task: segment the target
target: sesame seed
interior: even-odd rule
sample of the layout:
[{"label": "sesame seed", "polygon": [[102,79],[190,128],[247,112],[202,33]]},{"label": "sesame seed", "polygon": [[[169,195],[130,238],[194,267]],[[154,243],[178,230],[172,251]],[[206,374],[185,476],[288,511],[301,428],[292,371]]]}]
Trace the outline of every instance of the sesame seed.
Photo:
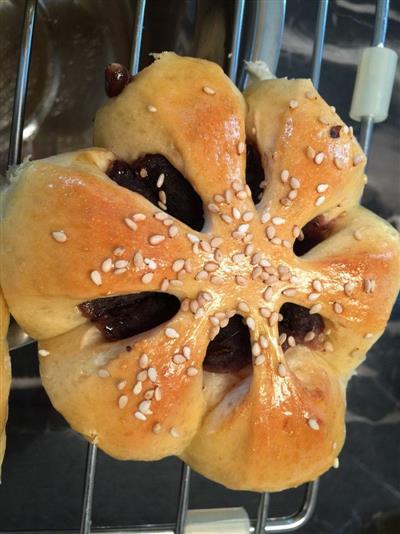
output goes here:
[{"label": "sesame seed", "polygon": [[204,270],[201,270],[203,271],[199,271],[195,276],[195,279],[198,281],[206,280],[208,277],[208,272]]},{"label": "sesame seed", "polygon": [[276,228],[273,226],[268,226],[266,230],[266,234],[268,238],[268,239],[272,240],[275,237],[276,233]]},{"label": "sesame seed", "polygon": [[183,282],[179,279],[174,279],[170,281],[171,285],[175,286],[176,287],[183,287]]},{"label": "sesame seed", "polygon": [[311,341],[315,338],[316,334],[312,331],[308,331],[304,337],[304,341],[306,342]]},{"label": "sesame seed", "polygon": [[181,354],[175,354],[172,359],[174,363],[178,365],[186,362],[186,358]]},{"label": "sesame seed", "polygon": [[154,274],[152,273],[147,273],[142,276],[141,281],[144,284],[148,284],[153,280]]},{"label": "sesame seed", "polygon": [[267,318],[269,318],[271,315],[271,311],[267,308],[263,307],[259,309],[259,311],[262,317]]},{"label": "sesame seed", "polygon": [[96,270],[95,270],[90,273],[90,277],[93,283],[97,286],[101,286],[102,284],[102,278],[100,273]]},{"label": "sesame seed", "polygon": [[326,199],[325,196],[321,195],[322,196],[317,197],[317,199],[316,199],[314,204],[316,205],[314,206],[320,206],[324,203]]},{"label": "sesame seed", "polygon": [[270,286],[268,286],[264,292],[263,295],[264,300],[268,301],[267,302],[272,300],[273,294],[273,288]]},{"label": "sesame seed", "polygon": [[221,214],[220,216],[223,221],[227,224],[231,224],[233,221],[232,217],[228,216],[230,215],[225,214]]},{"label": "sesame seed", "polygon": [[325,117],[322,116],[318,118],[319,122],[325,125],[329,125],[329,120]]},{"label": "sesame seed", "polygon": [[271,243],[275,245],[280,245],[282,244],[282,240],[280,238],[276,237],[275,236],[272,240],[271,238]]},{"label": "sesame seed", "polygon": [[247,278],[239,275],[236,275],[235,277],[235,281],[237,285],[242,286],[246,285],[247,283]]},{"label": "sesame seed", "polygon": [[232,202],[233,198],[233,194],[231,190],[229,189],[224,192],[226,202],[229,204]]},{"label": "sesame seed", "polygon": [[339,302],[335,302],[333,305],[333,309],[335,313],[340,314],[343,312],[343,307]]},{"label": "sesame seed", "polygon": [[62,243],[66,242],[68,238],[64,231],[62,230],[58,231],[54,231],[52,232],[52,236],[54,240],[60,243]]},{"label": "sesame seed", "polygon": [[321,292],[323,288],[322,283],[320,280],[317,279],[313,281],[312,284],[313,289],[318,292]]},{"label": "sesame seed", "polygon": [[148,111],[152,113],[157,112],[157,108],[153,105],[148,105],[147,108]]},{"label": "sesame seed", "polygon": [[360,154],[358,154],[353,157],[353,166],[356,166],[363,161],[363,156]]},{"label": "sesame seed", "polygon": [[284,218],[280,217],[273,217],[272,219],[272,223],[275,225],[281,225],[285,223],[287,221]]},{"label": "sesame seed", "polygon": [[119,275],[123,274],[128,271],[127,270],[126,268],[119,268],[115,269],[113,274],[115,275]]},{"label": "sesame seed", "polygon": [[212,88],[208,86],[203,86],[202,90],[204,90],[202,91],[208,95],[215,95],[216,93],[216,91]]},{"label": "sesame seed", "polygon": [[291,109],[295,109],[299,106],[299,102],[296,100],[292,99],[291,101],[290,99],[289,106]]},{"label": "sesame seed", "polygon": [[161,432],[161,428],[162,428],[160,423],[155,423],[157,424],[154,424],[152,428],[152,432],[155,434],[159,434]]},{"label": "sesame seed", "polygon": [[309,145],[306,149],[306,156],[310,159],[314,159],[316,154],[315,150],[310,146]]},{"label": "sesame seed", "polygon": [[213,198],[216,203],[221,203],[225,202],[225,200],[224,196],[223,196],[219,194],[215,194]]},{"label": "sesame seed", "polygon": [[178,332],[173,328],[169,327],[167,327],[164,332],[167,337],[171,339],[175,339],[180,337]]},{"label": "sesame seed", "polygon": [[280,178],[283,183],[286,183],[288,180],[290,175],[288,170],[286,169],[285,169],[281,171]]},{"label": "sesame seed", "polygon": [[344,168],[345,164],[345,163],[342,158],[336,157],[334,159],[334,163],[337,169],[342,170]]},{"label": "sesame seed", "polygon": [[259,338],[259,340],[261,347],[265,349],[268,348],[269,343],[267,339],[264,335],[261,335]]},{"label": "sesame seed", "polygon": [[320,428],[320,427],[316,419],[311,418],[309,419],[308,420],[308,426],[313,430],[319,430]]},{"label": "sesame seed", "polygon": [[113,252],[114,255],[119,256],[123,255],[125,251],[125,248],[121,247],[118,247],[114,249]]},{"label": "sesame seed", "polygon": [[169,432],[172,437],[174,438],[178,438],[180,437],[180,433],[178,431],[175,427],[172,427]]},{"label": "sesame seed", "polygon": [[291,177],[290,180],[290,185],[292,189],[299,189],[301,184],[300,180],[295,177]]},{"label": "sesame seed", "polygon": [[148,355],[145,353],[144,353],[140,356],[139,361],[139,365],[141,369],[145,369],[148,367],[149,361]]},{"label": "sesame seed", "polygon": [[293,336],[289,336],[287,341],[288,341],[289,346],[292,347],[296,346],[296,342],[294,337]]},{"label": "sesame seed", "polygon": [[123,395],[119,397],[118,401],[118,405],[120,409],[121,409],[125,408],[128,403],[128,396],[124,395]]},{"label": "sesame seed", "polygon": [[154,367],[150,367],[147,372],[148,377],[150,381],[154,383],[155,382],[157,381],[157,372],[155,368]]},{"label": "sesame seed", "polygon": [[134,414],[134,417],[139,420],[144,421],[148,420],[147,419],[147,418],[142,412],[138,411],[137,410]]},{"label": "sesame seed", "polygon": [[318,303],[317,303],[310,308],[309,313],[311,315],[316,314],[320,312],[322,308],[322,304]]},{"label": "sesame seed", "polygon": [[269,319],[269,324],[271,327],[275,325],[278,322],[279,316],[278,312],[272,312],[272,313]]},{"label": "sesame seed", "polygon": [[106,378],[110,376],[110,374],[108,370],[104,369],[99,369],[97,373],[97,375],[101,378]]},{"label": "sesame seed", "polygon": [[245,255],[241,253],[237,253],[232,256],[232,261],[235,263],[240,263],[243,259],[244,261]]},{"label": "sesame seed", "polygon": [[185,260],[183,259],[178,259],[174,261],[172,265],[172,271],[174,272],[178,272],[184,268]]},{"label": "sesame seed", "polygon": [[297,293],[297,292],[296,288],[288,288],[284,290],[283,289],[282,294],[288,297],[294,297]]},{"label": "sesame seed", "polygon": [[217,205],[213,203],[209,203],[208,206],[209,211],[213,213],[219,213],[220,210]]},{"label": "sesame seed", "polygon": [[353,232],[353,234],[354,238],[359,241],[361,241],[363,237],[362,234],[361,230],[359,229],[358,229]]},{"label": "sesame seed", "polygon": [[234,206],[232,210],[232,214],[234,218],[234,219],[239,220],[241,217],[241,213],[239,209],[235,207]]},{"label": "sesame seed", "polygon": [[366,333],[364,336],[364,338],[368,339],[372,338],[374,334],[372,333]]},{"label": "sesame seed", "polygon": [[329,187],[329,186],[330,185],[323,183],[317,185],[316,190],[318,193],[322,193],[326,191]]},{"label": "sesame seed", "polygon": [[[142,381],[138,381],[133,388],[133,390],[132,391],[134,395],[139,395],[141,393],[142,389]],[[146,372],[146,376],[147,378],[147,374]]]},{"label": "sesame seed", "polygon": [[132,230],[134,231],[137,230],[138,226],[137,225],[133,220],[129,218],[125,218],[124,221],[127,226]]},{"label": "sesame seed", "polygon": [[251,221],[254,217],[254,213],[252,211],[248,211],[244,213],[242,218],[243,218],[244,221],[247,222]]},{"label": "sesame seed", "polygon": [[364,282],[364,291],[369,294],[374,292],[376,287],[376,281],[373,279],[365,279]]},{"label": "sesame seed", "polygon": [[264,210],[262,214],[260,219],[263,224],[267,223],[270,220],[271,216],[268,210]]},{"label": "sesame seed", "polygon": [[258,342],[254,342],[252,346],[252,352],[253,356],[259,356],[261,353],[261,348],[259,343]]},{"label": "sesame seed", "polygon": [[324,350],[328,352],[333,352],[334,348],[331,342],[327,341],[325,341],[324,344]]},{"label": "sesame seed", "polygon": [[215,285],[222,285],[224,283],[224,279],[221,277],[214,275],[210,277],[210,282]]},{"label": "sesame seed", "polygon": [[122,269],[128,266],[129,262],[130,261],[124,260],[117,260],[115,263],[115,267],[118,269]]},{"label": "sesame seed", "polygon": [[290,200],[292,201],[295,200],[298,194],[298,191],[294,189],[292,189],[288,194],[289,201]]},{"label": "sesame seed", "polygon": [[283,345],[285,342],[287,338],[287,334],[286,333],[282,333],[279,337],[279,341],[278,339],[280,345]]},{"label": "sesame seed", "polygon": [[325,157],[325,154],[323,152],[319,152],[315,157],[314,160],[315,164],[320,165],[323,161]]},{"label": "sesame seed", "polygon": [[217,270],[218,270],[219,266],[217,263],[213,262],[208,262],[204,265],[204,269],[208,272],[213,272]]},{"label": "sesame seed", "polygon": [[117,385],[117,389],[121,391],[122,390],[126,387],[127,383],[127,381],[125,380],[120,381]]},{"label": "sesame seed", "polygon": [[255,326],[256,326],[254,319],[251,317],[247,317],[246,319],[246,323],[249,329],[251,330],[255,330]]},{"label": "sesame seed", "polygon": [[142,382],[146,380],[148,376],[148,372],[147,370],[143,370],[139,372],[136,377],[138,381]]},{"label": "sesame seed", "polygon": [[278,373],[281,377],[285,377],[287,375],[286,368],[281,362],[278,366]]},{"label": "sesame seed", "polygon": [[265,361],[265,356],[261,354],[255,358],[254,363],[257,366],[262,365]]},{"label": "sesame seed", "polygon": [[333,462],[332,467],[336,469],[340,468],[339,467],[339,459],[336,457]]},{"label": "sesame seed", "polygon": [[187,368],[186,372],[187,376],[191,376],[190,377],[194,376],[198,374],[198,369],[193,366],[191,366]]},{"label": "sesame seed", "polygon": [[238,155],[244,154],[243,153],[245,150],[245,143],[241,141],[240,141],[237,146],[237,151]]},{"label": "sesame seed", "polygon": [[249,228],[249,224],[243,223],[245,224],[242,224],[237,227],[237,231],[241,233],[246,233]]},{"label": "sesame seed", "polygon": [[101,265],[101,270],[106,273],[110,271],[111,271],[112,267],[113,267],[113,263],[111,258],[108,258],[104,260]]},{"label": "sesame seed", "polygon": [[305,94],[306,98],[310,99],[314,99],[314,95],[312,91],[307,91]]},{"label": "sesame seed", "polygon": [[211,239],[210,243],[213,248],[218,248],[223,242],[223,238],[221,237],[215,237]]},{"label": "sesame seed", "polygon": [[43,357],[46,357],[51,353],[47,350],[43,349],[39,349],[38,352],[39,355]]},{"label": "sesame seed", "polygon": [[344,284],[344,291],[347,296],[349,296],[353,293],[355,286],[356,285],[352,282],[348,282]]},{"label": "sesame seed", "polygon": [[161,173],[158,178],[156,184],[157,188],[161,188],[164,182],[165,178],[165,174],[163,173]]},{"label": "sesame seed", "polygon": [[157,234],[155,234],[149,237],[149,243],[152,245],[157,245],[164,241],[165,240],[165,236]]}]

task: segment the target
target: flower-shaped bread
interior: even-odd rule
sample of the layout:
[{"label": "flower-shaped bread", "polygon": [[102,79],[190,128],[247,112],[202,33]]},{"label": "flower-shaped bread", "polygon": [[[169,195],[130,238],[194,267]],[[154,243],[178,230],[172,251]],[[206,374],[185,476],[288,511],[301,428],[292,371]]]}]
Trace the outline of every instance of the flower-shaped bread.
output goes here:
[{"label": "flower-shaped bread", "polygon": [[[351,132],[306,80],[274,80],[257,83],[242,96],[216,64],[165,53],[96,114],[95,143],[110,150],[90,149],[30,163],[19,171],[5,201],[1,283],[12,314],[30,334],[40,339],[41,376],[53,404],[77,430],[116,458],[150,460],[175,453],[201,473],[232,488],[275,491],[311,480],[333,465],[344,441],[345,383],[384,328],[399,285],[399,241],[394,229],[357,204],[365,182],[364,157]],[[108,177],[125,162],[131,164],[147,155],[162,155],[184,176],[203,200],[205,223],[202,232],[192,229],[168,213],[169,195],[160,195],[161,209],[136,192],[129,191]],[[171,304],[169,319],[154,329],[110,342],[99,332],[124,298],[151,292],[167,293],[180,299],[180,311]],[[238,315],[242,318],[251,337],[251,365],[225,368],[223,373],[202,369],[207,349]],[[245,179],[246,142],[257,148],[265,173],[262,200],[256,207]],[[301,257],[292,248],[302,235],[302,227],[322,215],[327,238]],[[278,333],[289,302],[304,314],[293,313],[287,333]],[[146,300],[138,300],[134,313],[140,315]],[[139,174],[145,182],[150,176],[145,164]],[[169,178],[162,172],[156,181],[159,185]],[[303,323],[312,329],[301,333]]]}]

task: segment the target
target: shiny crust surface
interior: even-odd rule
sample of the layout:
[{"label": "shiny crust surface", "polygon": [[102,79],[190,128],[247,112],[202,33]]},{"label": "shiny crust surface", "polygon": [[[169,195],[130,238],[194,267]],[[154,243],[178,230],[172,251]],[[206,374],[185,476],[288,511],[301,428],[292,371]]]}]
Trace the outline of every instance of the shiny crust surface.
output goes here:
[{"label": "shiny crust surface", "polygon": [[4,456],[6,441],[5,427],[6,425],[8,414],[8,401],[11,379],[11,373],[10,362],[7,343],[6,339],[9,322],[9,313],[0,288],[0,473],[1,471],[1,466]]},{"label": "shiny crust surface", "polygon": [[[72,426],[115,458],[150,460],[178,454],[200,473],[231,488],[273,492],[312,480],[331,467],[344,442],[345,389],[349,377],[384,329],[399,286],[399,237],[393,228],[358,204],[365,181],[365,157],[350,131],[307,80],[270,80],[255,84],[242,96],[217,65],[207,62],[165,53],[96,114],[95,143],[108,149],[90,149],[30,163],[18,170],[3,207],[4,240],[1,281],[10,310],[27,332],[40,339],[42,380],[53,404]],[[116,185],[104,173],[115,158],[131,162],[146,154],[163,154],[190,182],[204,202],[206,225],[201,233],[166,215],[144,198]],[[182,301],[181,310],[169,322],[134,338],[108,343],[75,309],[80,302],[105,296],[161,290],[174,294]],[[252,368],[224,375],[202,371],[202,363],[210,340],[234,313],[241,314],[249,327],[254,356]],[[283,353],[278,341],[278,312],[286,301],[310,308],[318,304],[328,330],[323,351],[296,346]],[[300,258],[291,250],[299,228],[321,213],[336,221],[332,235]],[[255,208],[245,184],[245,140],[257,146],[267,178],[261,202]],[[137,253],[158,263],[154,272],[138,260]],[[115,273],[115,263],[121,258],[128,260],[127,271]],[[105,259],[112,258],[113,268],[105,273],[102,268]],[[331,138],[330,128],[341,125],[339,137]],[[126,250],[120,258],[112,254],[118,246]]]}]

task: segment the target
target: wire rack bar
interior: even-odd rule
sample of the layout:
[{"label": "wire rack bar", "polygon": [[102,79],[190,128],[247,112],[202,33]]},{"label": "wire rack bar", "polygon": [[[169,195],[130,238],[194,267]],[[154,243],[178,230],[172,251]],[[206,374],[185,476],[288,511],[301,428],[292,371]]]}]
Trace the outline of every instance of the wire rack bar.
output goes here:
[{"label": "wire rack bar", "polygon": [[267,522],[268,514],[268,510],[270,499],[269,493],[263,493],[260,498],[257,516],[257,520],[254,533],[257,534],[263,534],[265,531],[265,526]]},{"label": "wire rack bar", "polygon": [[96,465],[97,449],[96,445],[92,443],[88,444],[87,453],[84,489],[83,493],[82,508],[81,521],[80,534],[89,534],[91,525],[91,515],[93,502],[93,498],[95,474]]},{"label": "wire rack bar", "polygon": [[146,5],[146,0],[138,0],[137,5],[134,22],[131,57],[130,60],[130,70],[131,74],[136,75],[139,69],[140,56],[143,33],[144,21]]},{"label": "wire rack bar", "polygon": [[190,481],[191,469],[187,464],[183,463],[182,464],[181,480],[180,485],[179,498],[177,516],[175,534],[184,534],[186,520],[189,503],[190,487]]},{"label": "wire rack bar", "polygon": [[[390,4],[390,0],[377,0],[376,5],[374,31],[371,46],[382,46],[385,44]],[[372,117],[363,117],[361,122],[360,137],[360,143],[367,157],[368,157],[372,140],[374,121]]]},{"label": "wire rack bar", "polygon": [[8,165],[15,165],[20,162],[23,137],[23,128],[27,93],[31,58],[32,44],[37,6],[37,0],[26,0],[21,40],[21,45],[13,109],[11,126],[9,152],[8,155]]},{"label": "wire rack bar", "polygon": [[245,2],[247,0],[235,0],[235,6],[234,23],[232,39],[232,46],[231,55],[228,73],[229,76],[232,81],[235,82],[237,77],[239,62],[240,44],[243,25],[244,18]]},{"label": "wire rack bar", "polygon": [[313,84],[317,90],[318,89],[320,80],[321,67],[323,56],[323,52],[325,36],[327,17],[329,4],[329,0],[319,0],[317,18],[314,41],[312,59],[312,78]]}]

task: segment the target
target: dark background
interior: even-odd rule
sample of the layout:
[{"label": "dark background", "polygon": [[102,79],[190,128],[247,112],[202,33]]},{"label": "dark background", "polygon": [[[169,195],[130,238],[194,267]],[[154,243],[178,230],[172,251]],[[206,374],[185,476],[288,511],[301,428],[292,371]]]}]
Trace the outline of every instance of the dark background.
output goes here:
[{"label": "dark background", "polygon": [[[103,67],[110,61],[128,62],[134,2],[119,0],[47,0],[40,3],[34,41],[23,154],[36,158],[91,145],[93,115],[105,97],[103,90]],[[316,513],[301,532],[312,534],[382,533],[397,534],[400,529],[400,310],[398,304],[385,334],[371,351],[348,387],[348,435],[338,470],[332,470],[322,477]],[[30,346],[12,353],[13,374],[7,447],[0,490],[0,531],[79,528],[86,444],[52,408],[38,378],[35,346]],[[174,522],[181,463],[174,458],[148,464],[117,462],[99,452],[94,499],[93,526],[125,526],[143,523]],[[226,66],[230,48],[233,2],[224,0],[172,1],[149,0],[146,15],[141,66],[149,62],[148,52],[168,49],[215,60]],[[348,116],[357,63],[361,49],[369,45],[373,34],[374,2],[337,0],[330,2],[320,93],[358,133],[358,126]],[[400,85],[398,72],[388,121],[375,127],[368,172],[369,180],[363,203],[394,224],[400,223],[399,192]],[[0,0],[0,173],[5,171],[23,5],[22,1]],[[284,38],[277,76],[309,77],[317,0],[288,0]],[[190,508],[245,506],[252,518],[256,516],[258,494],[233,492],[194,474],[190,497]],[[270,514],[282,514],[296,511],[302,493],[300,489],[273,495]],[[392,0],[387,45],[399,51],[400,27],[400,3]],[[250,14],[245,21],[245,31],[250,32]]]}]

